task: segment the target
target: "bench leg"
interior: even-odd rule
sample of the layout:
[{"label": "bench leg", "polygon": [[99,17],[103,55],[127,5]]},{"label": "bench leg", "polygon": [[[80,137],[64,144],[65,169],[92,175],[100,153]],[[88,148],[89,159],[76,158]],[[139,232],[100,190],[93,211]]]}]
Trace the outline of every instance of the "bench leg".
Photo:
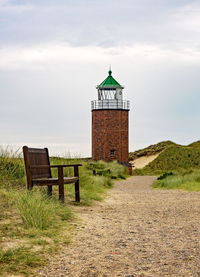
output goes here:
[{"label": "bench leg", "polygon": [[48,185],[47,188],[47,194],[50,198],[52,195],[52,186]]},{"label": "bench leg", "polygon": [[63,181],[60,185],[59,183],[59,200],[64,203],[64,185]]},{"label": "bench leg", "polygon": [[63,173],[63,169],[62,167],[58,167],[58,178],[59,194],[59,200],[64,203],[64,184]]},{"label": "bench leg", "polygon": [[80,202],[80,196],[79,183],[79,179],[76,183],[75,181],[75,200],[76,202]]},{"label": "bench leg", "polygon": [[27,190],[32,190],[33,189],[33,185],[31,184],[27,184]]},{"label": "bench leg", "polygon": [[74,176],[78,177],[78,179],[75,183],[75,200],[76,202],[80,202],[80,198],[79,183],[79,169],[77,165],[75,165],[74,168]]}]

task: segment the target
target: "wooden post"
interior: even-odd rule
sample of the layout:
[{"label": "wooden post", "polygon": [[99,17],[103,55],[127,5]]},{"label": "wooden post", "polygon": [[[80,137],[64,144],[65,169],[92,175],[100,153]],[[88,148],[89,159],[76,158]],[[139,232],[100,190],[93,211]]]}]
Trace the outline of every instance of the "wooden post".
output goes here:
[{"label": "wooden post", "polygon": [[78,177],[78,179],[75,183],[75,200],[76,202],[80,202],[80,198],[79,183],[79,170],[78,166],[74,166],[74,176],[77,177]]},{"label": "wooden post", "polygon": [[30,163],[29,158],[28,147],[26,146],[23,147],[23,152],[25,164],[26,171],[27,183],[27,189],[30,190],[33,188],[32,180],[31,175]]},{"label": "wooden post", "polygon": [[[52,187],[53,186],[49,185],[47,187],[47,194],[50,198],[52,195]],[[48,148],[43,148],[46,150],[48,163],[50,165],[49,153]],[[52,177],[51,170],[49,167],[49,175],[51,179]]]},{"label": "wooden post", "polygon": [[59,200],[64,203],[64,184],[63,173],[63,169],[62,167],[58,167],[58,178],[59,194]]}]

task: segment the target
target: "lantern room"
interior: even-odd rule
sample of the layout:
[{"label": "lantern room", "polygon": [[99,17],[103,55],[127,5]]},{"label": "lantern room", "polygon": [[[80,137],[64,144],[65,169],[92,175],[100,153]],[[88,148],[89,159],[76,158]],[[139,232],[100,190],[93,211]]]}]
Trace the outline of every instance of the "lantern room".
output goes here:
[{"label": "lantern room", "polygon": [[129,101],[127,101],[123,100],[123,91],[124,87],[122,86],[113,78],[111,68],[108,72],[108,76],[101,84],[96,87],[98,92],[98,100],[96,100],[92,101],[91,106],[92,110],[97,109],[122,109],[129,110]]}]

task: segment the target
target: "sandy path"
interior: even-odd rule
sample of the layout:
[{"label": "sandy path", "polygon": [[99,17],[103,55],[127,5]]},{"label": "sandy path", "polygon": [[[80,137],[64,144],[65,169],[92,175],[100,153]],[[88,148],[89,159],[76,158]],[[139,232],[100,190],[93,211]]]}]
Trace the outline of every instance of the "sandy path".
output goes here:
[{"label": "sandy path", "polygon": [[110,195],[106,200],[93,207],[79,207],[80,216],[83,220],[81,225],[77,227],[76,235],[73,243],[63,249],[60,255],[52,259],[47,267],[40,271],[40,276],[67,276],[74,277],[78,276],[83,277],[100,276],[104,277],[109,276],[122,276],[126,277],[141,276],[200,276],[200,237],[199,233],[200,229],[200,193],[191,192],[159,190],[152,190],[150,186],[155,177],[131,177],[128,180],[117,182],[114,188],[110,191]]},{"label": "sandy path", "polygon": [[160,154],[159,152],[158,154],[147,156],[143,156],[134,160],[135,161],[131,161],[129,162],[133,165],[133,169],[138,168],[143,168],[157,158]]}]

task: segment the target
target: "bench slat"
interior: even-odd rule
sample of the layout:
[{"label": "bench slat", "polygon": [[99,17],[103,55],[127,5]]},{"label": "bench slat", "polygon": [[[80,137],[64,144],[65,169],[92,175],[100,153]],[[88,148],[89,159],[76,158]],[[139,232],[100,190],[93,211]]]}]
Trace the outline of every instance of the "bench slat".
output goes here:
[{"label": "bench slat", "polygon": [[[58,185],[58,178],[39,178],[35,179],[32,179],[34,185],[45,185],[49,184],[54,185]],[[78,179],[78,177],[65,177],[63,178],[64,180],[64,184],[73,183],[75,183]]]}]

